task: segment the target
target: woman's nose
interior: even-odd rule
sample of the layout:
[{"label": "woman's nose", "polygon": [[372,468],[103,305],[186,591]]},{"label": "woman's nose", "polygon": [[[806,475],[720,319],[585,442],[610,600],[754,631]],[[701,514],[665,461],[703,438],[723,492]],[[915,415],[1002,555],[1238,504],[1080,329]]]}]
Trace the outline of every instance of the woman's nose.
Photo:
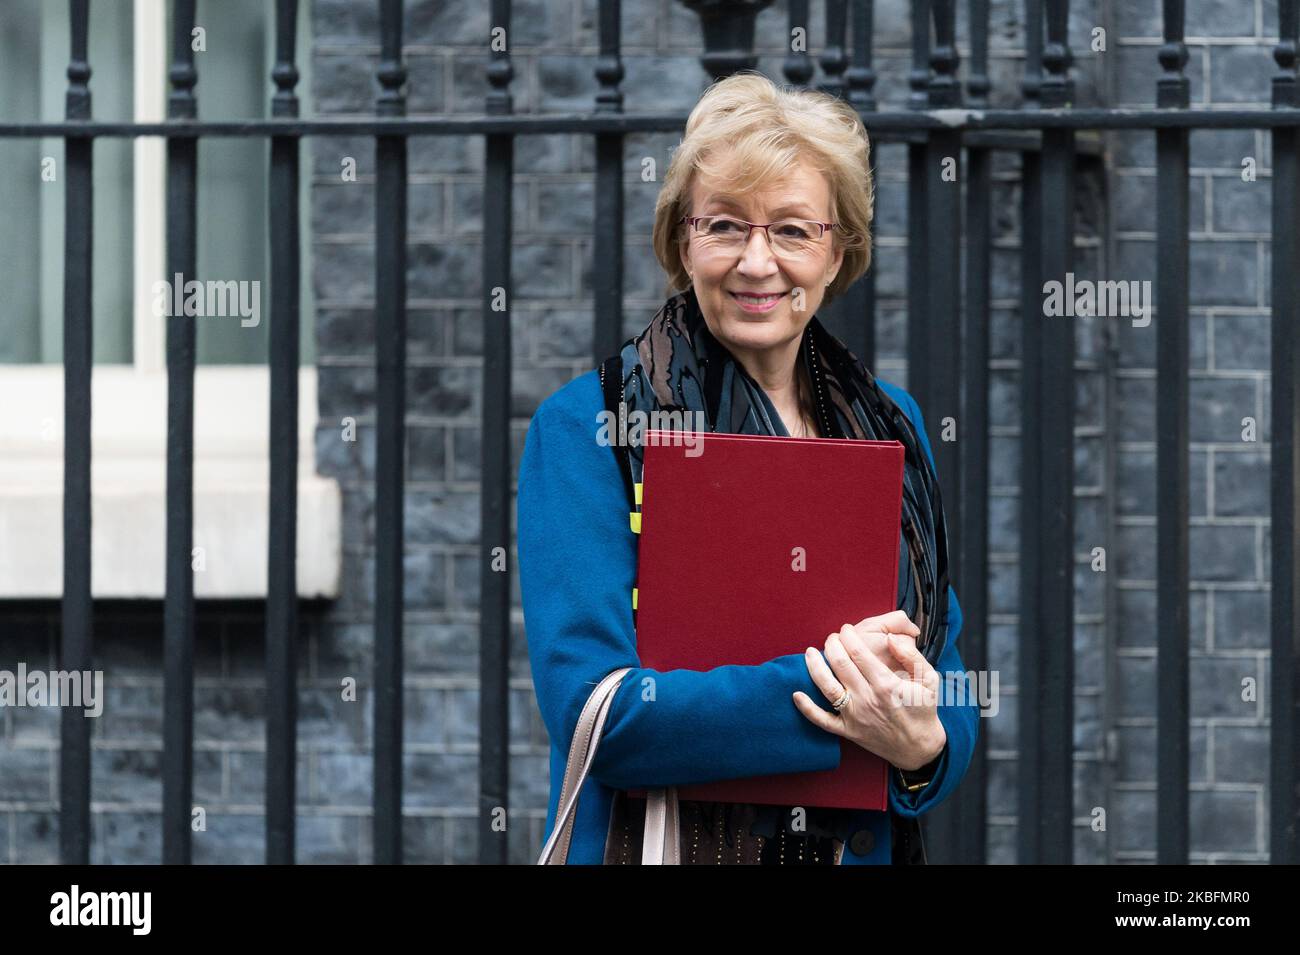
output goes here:
[{"label": "woman's nose", "polygon": [[769,273],[776,263],[766,230],[759,228],[753,228],[750,232],[741,261],[741,265],[744,271],[751,273]]}]

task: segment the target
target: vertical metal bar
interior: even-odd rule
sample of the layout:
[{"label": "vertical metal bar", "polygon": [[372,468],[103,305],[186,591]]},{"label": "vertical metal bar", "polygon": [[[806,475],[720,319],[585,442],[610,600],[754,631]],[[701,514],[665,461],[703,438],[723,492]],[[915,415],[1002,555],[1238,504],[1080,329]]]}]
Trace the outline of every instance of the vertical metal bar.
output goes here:
[{"label": "vertical metal bar", "polygon": [[[510,546],[511,467],[509,431],[511,395],[511,250],[514,141],[512,133],[487,135],[483,247],[483,301],[484,345],[483,370],[481,538],[480,675],[480,747],[479,858],[483,864],[504,864],[508,858],[507,835],[496,822],[508,810],[510,590],[509,571],[494,571],[490,548]],[[514,109],[509,86],[514,73],[508,48],[495,49],[486,73],[491,87],[485,106],[490,115],[509,115]],[[509,35],[511,18],[510,0],[492,0],[492,25]],[[607,146],[605,176],[614,178],[621,192],[621,148],[614,154],[620,170],[611,170],[611,154]],[[615,285],[612,296],[621,300],[621,286]],[[621,225],[618,232],[614,245],[621,247]]]},{"label": "vertical metal bar", "polygon": [[[1186,864],[1188,860],[1190,763],[1189,684],[1189,464],[1188,371],[1189,359],[1188,272],[1189,250],[1189,141],[1186,129],[1161,129],[1156,132],[1157,172],[1157,272],[1156,278],[1157,388],[1157,618],[1160,622],[1157,637],[1157,863]],[[1184,36],[1184,0],[1163,0],[1164,40],[1158,58],[1165,72],[1157,81],[1157,106],[1184,109],[1189,106],[1189,81],[1182,71],[1188,57]]]},{"label": "vertical metal bar", "polygon": [[[1273,196],[1272,200],[1271,479],[1271,624],[1270,863],[1294,865],[1300,861],[1300,671],[1300,630],[1296,618],[1296,596],[1300,591],[1300,566],[1297,562],[1295,528],[1300,496],[1300,459],[1296,446],[1296,429],[1300,416],[1300,391],[1296,379],[1296,332],[1300,319],[1300,293],[1295,278],[1300,262],[1300,129],[1291,126],[1272,129]],[[1279,0],[1279,43],[1273,55],[1280,69],[1273,79],[1273,108],[1294,108],[1300,104],[1300,82],[1297,77],[1297,48],[1300,43],[1300,4],[1295,0]]]},{"label": "vertical metal bar", "polygon": [[[946,129],[931,133],[925,146],[927,229],[931,241],[926,250],[932,267],[927,297],[928,363],[909,372],[909,390],[923,376],[928,404],[923,406],[929,424],[938,473],[942,475],[945,516],[949,528],[960,528],[963,507],[962,468],[966,423],[960,409],[960,346],[962,307],[960,291],[961,259],[962,163],[960,130]],[[935,33],[930,62],[933,69],[928,89],[929,105],[932,109],[956,108],[962,104],[957,74],[958,55],[955,43],[955,0],[931,0]],[[928,850],[935,863],[958,862],[956,806],[963,796],[960,792],[928,815]],[[960,595],[963,581],[958,549],[949,552],[949,581]],[[949,421],[956,425],[956,440],[945,440],[944,433]]]},{"label": "vertical metal bar", "polygon": [[[1043,323],[1039,404],[1042,410],[1038,435],[1040,470],[1026,479],[1039,479],[1041,508],[1033,525],[1039,536],[1038,589],[1041,596],[1036,633],[1042,652],[1040,712],[1042,790],[1040,858],[1045,863],[1068,864],[1072,857],[1073,726],[1073,541],[1074,433],[1073,429],[1075,328],[1072,319],[1040,315],[1033,318]],[[1042,262],[1044,278],[1068,284],[1073,268],[1074,131],[1054,128],[1043,132],[1042,185]],[[1043,53],[1045,72],[1041,95],[1044,108],[1067,108],[1073,99],[1067,31],[1069,0],[1046,0],[1048,40]]]},{"label": "vertical metal bar", "polygon": [[[93,210],[93,140],[89,137],[66,137],[65,142],[65,249],[63,346],[64,378],[63,588],[59,668],[73,672],[92,668],[93,600],[91,586],[91,379],[93,356],[92,287]],[[60,857],[63,864],[89,864],[90,826],[91,756],[90,722],[80,710],[65,706],[61,713],[60,772]],[[70,7],[71,45],[65,112],[68,121],[91,119],[90,68],[88,61],[88,0],[72,0]]]},{"label": "vertical metal bar", "polygon": [[[928,384],[930,376],[925,369],[930,368],[929,330],[927,324],[930,313],[928,290],[929,278],[929,244],[927,214],[928,205],[926,192],[928,184],[926,137],[919,137],[908,144],[908,230],[907,281],[908,285],[907,380],[908,390],[923,409],[929,407]],[[909,74],[909,108],[924,109],[928,106],[930,27],[930,0],[912,0],[912,68]]]},{"label": "vertical metal bar", "polygon": [[[403,623],[404,573],[404,474],[406,324],[407,149],[405,136],[376,135],[376,377],[377,401],[376,486],[374,844],[375,863],[400,864],[402,860]],[[376,106],[377,116],[388,118],[404,116],[406,71],[402,59],[403,0],[380,0],[381,59],[376,73],[381,87]]]},{"label": "vertical metal bar", "polygon": [[873,93],[877,75],[873,65],[874,20],[874,0],[853,0],[852,10],[853,47],[851,64],[846,73],[849,101],[861,113],[874,112],[878,107]]},{"label": "vertical metal bar", "polygon": [[[1035,864],[1040,859],[1042,758],[1038,728],[1042,683],[1041,635],[1038,629],[1039,608],[1038,571],[1040,556],[1039,523],[1042,519],[1042,504],[1038,474],[1042,463],[1038,441],[1041,414],[1043,307],[1042,218],[1043,198],[1041,153],[1028,150],[1022,152],[1021,240],[1021,463],[1018,676],[1018,863]],[[1042,0],[1025,0],[1026,58],[1022,87],[1027,109],[1038,108],[1041,85],[1042,53]]]},{"label": "vertical metal bar", "polygon": [[[191,813],[192,809],[194,604],[192,559],[195,326],[192,316],[181,314],[167,318],[168,419],[166,481],[166,588],[164,604],[164,677],[163,860],[165,864],[188,864],[191,860]],[[167,279],[176,284],[196,279],[197,137],[169,137],[167,143]],[[168,101],[168,120],[180,122],[196,118],[197,110],[193,89],[197,81],[190,36],[194,25],[194,0],[176,0],[173,10],[173,58],[170,75],[172,89]]]},{"label": "vertical metal bar", "polygon": [[[809,0],[789,0],[788,9],[788,35],[792,38],[792,44],[783,63],[783,73],[787,81],[793,85],[806,88],[814,73],[813,62],[807,50],[809,35]],[[793,42],[796,31],[801,31],[802,42],[797,48]]]},{"label": "vertical metal bar", "polygon": [[[844,75],[848,65],[845,43],[847,31],[847,6],[844,0],[828,0],[825,4],[825,44],[820,59],[824,80],[817,85],[818,91],[839,99],[846,99],[847,91]],[[858,325],[857,315],[847,314],[847,303],[841,298],[823,298],[818,311],[819,318],[832,329],[842,331],[846,328]],[[851,339],[858,337],[856,333],[847,337]],[[850,348],[855,343],[850,340]]]},{"label": "vertical metal bar", "polygon": [[[992,154],[988,148],[967,146],[966,205],[966,280],[963,315],[962,348],[961,484],[960,547],[962,582],[960,593],[964,630],[960,638],[962,658],[967,670],[980,673],[987,669],[988,580],[989,380],[992,219]],[[986,860],[987,772],[987,733],[980,733],[955,806],[955,856],[962,864],[983,864]],[[967,83],[969,107],[987,107],[988,80],[988,0],[970,0],[971,59]]]},{"label": "vertical metal bar", "polygon": [[[270,480],[266,630],[267,701],[266,860],[269,864],[293,864],[295,856],[296,715],[297,711],[296,652],[298,629],[296,575],[298,423],[299,309],[300,258],[299,245],[299,139],[295,136],[273,136],[270,145],[270,207],[271,309],[269,333],[270,389]],[[276,88],[270,107],[275,118],[295,118],[300,114],[294,89],[299,77],[295,62],[297,0],[276,0],[276,61],[271,74]]]},{"label": "vertical metal bar", "polygon": [[[872,66],[873,20],[873,0],[854,0],[852,7],[853,50],[851,64],[846,73],[848,99],[861,115],[876,110],[876,104],[873,93],[876,76]],[[876,354],[876,286],[874,268],[867,270],[845,293],[843,306],[848,318],[845,342],[869,368],[874,367]],[[868,175],[874,179],[874,171],[869,162]]]},{"label": "vertical metal bar", "polygon": [[[596,162],[596,198],[594,240],[594,289],[596,316],[594,360],[597,365],[605,358],[617,352],[623,340],[623,254],[624,202],[622,173],[624,138],[622,133],[598,133],[595,138]],[[600,52],[595,71],[600,87],[596,97],[595,112],[605,114],[623,112],[623,95],[619,87],[625,72],[620,58],[621,0],[610,0],[601,4],[599,12]]]},{"label": "vertical metal bar", "polygon": [[847,10],[845,0],[825,0],[825,17],[826,29],[825,44],[820,59],[822,70],[825,78],[818,86],[819,91],[838,98],[844,98],[846,93],[844,75],[848,62],[845,45]]}]

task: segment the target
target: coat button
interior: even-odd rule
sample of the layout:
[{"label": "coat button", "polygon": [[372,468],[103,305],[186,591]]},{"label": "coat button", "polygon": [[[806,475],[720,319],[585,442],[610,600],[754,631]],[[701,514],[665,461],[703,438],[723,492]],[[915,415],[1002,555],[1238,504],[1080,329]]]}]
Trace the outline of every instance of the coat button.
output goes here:
[{"label": "coat button", "polygon": [[873,832],[867,829],[857,831],[853,834],[850,840],[850,849],[855,855],[864,856],[869,854],[874,846],[874,836]]}]

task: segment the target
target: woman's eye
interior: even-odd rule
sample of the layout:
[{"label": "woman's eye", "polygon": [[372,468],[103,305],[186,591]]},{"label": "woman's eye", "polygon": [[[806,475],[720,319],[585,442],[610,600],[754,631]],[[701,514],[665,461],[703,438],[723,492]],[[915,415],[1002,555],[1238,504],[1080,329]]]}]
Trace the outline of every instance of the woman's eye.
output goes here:
[{"label": "woman's eye", "polygon": [[717,234],[725,233],[738,230],[740,225],[734,220],[722,219],[714,221],[710,227],[710,232]]},{"label": "woman's eye", "polygon": [[788,224],[779,228],[778,231],[783,236],[796,239],[805,239],[810,238],[810,233],[802,227],[796,225]]}]

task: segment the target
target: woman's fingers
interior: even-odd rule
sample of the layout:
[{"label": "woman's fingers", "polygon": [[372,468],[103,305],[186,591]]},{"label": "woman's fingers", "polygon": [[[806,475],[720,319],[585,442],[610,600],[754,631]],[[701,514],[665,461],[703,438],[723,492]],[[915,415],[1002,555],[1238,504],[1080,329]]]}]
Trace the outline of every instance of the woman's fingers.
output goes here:
[{"label": "woman's fingers", "polygon": [[[831,669],[839,683],[851,692],[858,693],[865,692],[867,688],[861,667],[850,655],[848,643],[855,640],[851,626],[846,624],[840,633],[829,635],[824,646],[824,652]],[[862,654],[859,649],[859,656],[873,656],[873,654]]]},{"label": "woman's fingers", "polygon": [[907,615],[904,610],[895,610],[885,614],[866,618],[855,625],[866,630],[882,631],[893,633],[903,633],[915,637],[920,635],[920,629]]},{"label": "woman's fingers", "polygon": [[837,702],[844,693],[845,685],[828,663],[830,656],[829,652],[824,656],[814,648],[808,648],[805,655],[810,675],[818,688],[830,703]]},{"label": "woman's fingers", "polygon": [[841,718],[836,714],[830,713],[815,703],[807,695],[800,691],[794,691],[793,698],[796,708],[808,719],[822,729],[840,736],[845,736],[844,724]]}]

